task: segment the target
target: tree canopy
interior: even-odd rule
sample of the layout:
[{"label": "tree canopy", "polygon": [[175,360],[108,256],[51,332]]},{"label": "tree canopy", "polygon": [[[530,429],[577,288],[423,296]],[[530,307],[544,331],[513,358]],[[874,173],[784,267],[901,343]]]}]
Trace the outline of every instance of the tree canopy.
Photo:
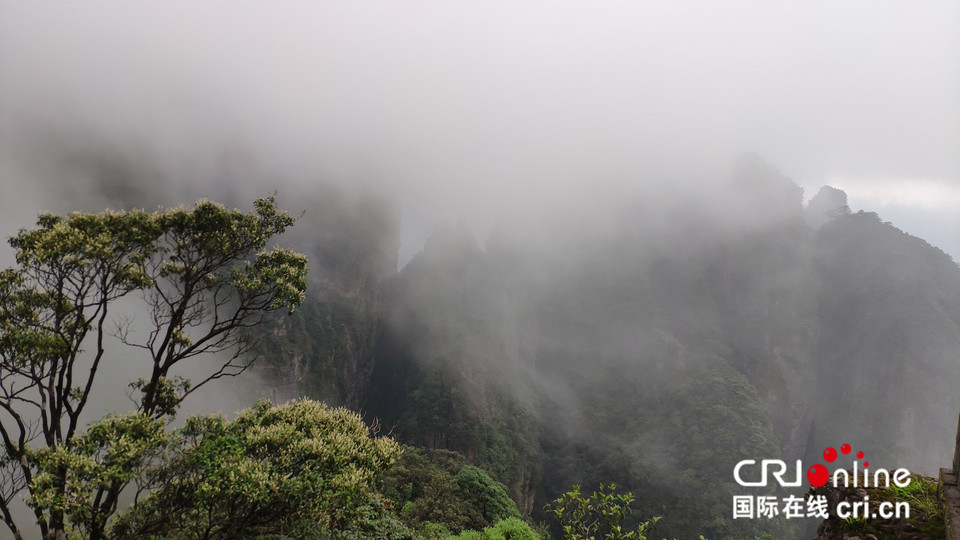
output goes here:
[{"label": "tree canopy", "polygon": [[342,408],[331,409],[315,401],[303,400],[276,407],[264,401],[240,413],[231,423],[219,415],[192,417],[183,428],[173,433],[166,448],[168,459],[147,471],[140,487],[145,497],[121,515],[111,529],[117,538],[167,537],[182,538],[239,538],[281,535],[285,537],[384,538],[405,538],[411,535],[404,525],[390,515],[381,496],[372,488],[373,477],[393,463],[400,454],[400,446],[391,439],[374,437],[358,415]]},{"label": "tree canopy", "polygon": [[[256,200],[252,212],[228,209],[217,203],[201,200],[194,206],[147,212],[142,210],[40,215],[35,229],[22,230],[9,241],[16,252],[16,265],[0,273],[0,513],[14,537],[22,538],[21,525],[15,522],[11,509],[12,500],[26,491],[38,526],[44,538],[63,538],[68,530],[81,530],[92,539],[102,537],[124,487],[137,477],[166,442],[165,422],[172,418],[184,398],[213,380],[243,372],[254,359],[249,329],[259,324],[265,313],[281,309],[294,310],[303,300],[306,287],[306,257],[281,247],[267,248],[269,241],[294,223],[295,219],[277,208],[273,197]],[[80,418],[95,396],[94,383],[100,373],[111,334],[148,362],[142,377],[130,383],[134,414],[107,418],[85,431]],[[194,382],[176,375],[174,367],[198,355],[218,353],[224,360],[203,378]],[[118,300],[136,296],[148,312],[148,323],[113,317]]]}]

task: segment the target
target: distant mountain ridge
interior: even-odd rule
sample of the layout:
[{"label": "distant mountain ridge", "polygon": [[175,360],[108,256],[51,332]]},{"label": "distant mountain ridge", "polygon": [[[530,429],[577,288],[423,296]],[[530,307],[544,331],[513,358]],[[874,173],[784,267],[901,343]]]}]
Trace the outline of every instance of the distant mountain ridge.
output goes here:
[{"label": "distant mountain ridge", "polygon": [[746,157],[721,198],[671,201],[667,211],[652,201],[630,201],[605,213],[603,228],[570,220],[592,215],[590,208],[559,209],[546,237],[525,236],[522,231],[495,230],[483,248],[459,225],[438,230],[418,255],[399,272],[390,269],[397,243],[388,205],[358,198],[303,236],[321,259],[322,287],[297,316],[279,321],[268,336],[268,360],[276,377],[303,393],[352,406],[378,418],[407,444],[457,450],[499,477],[522,510],[542,519],[543,505],[574,483],[613,481],[638,495],[637,517],[664,515],[657,534],[681,537],[739,538],[765,531],[789,536],[794,523],[730,520],[733,464],[747,458],[816,459],[823,446],[848,442],[868,450],[876,466],[911,467],[922,473],[948,461],[953,442],[941,437],[960,407],[960,269],[944,252],[881,221],[874,213],[850,213],[843,192],[825,187],[804,209],[801,189],[754,155]]}]

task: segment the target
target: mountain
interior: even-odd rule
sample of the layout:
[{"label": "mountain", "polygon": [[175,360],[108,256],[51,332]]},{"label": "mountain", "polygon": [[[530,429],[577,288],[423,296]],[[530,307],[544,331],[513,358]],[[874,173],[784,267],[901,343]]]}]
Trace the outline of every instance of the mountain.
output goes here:
[{"label": "mountain", "polygon": [[543,506],[571,486],[614,482],[637,495],[636,519],[662,514],[658,536],[736,538],[768,531],[778,537],[795,535],[799,523],[731,519],[731,497],[743,490],[733,482],[732,469],[740,459],[817,459],[823,447],[849,443],[865,451],[876,465],[929,472],[949,460],[956,412],[960,406],[960,326],[960,268],[943,252],[866,212],[851,213],[841,191],[825,187],[804,209],[801,189],[757,156],[745,156],[730,181],[695,195],[683,192],[661,198],[625,197],[603,208],[574,204],[547,214],[535,227],[513,228],[501,223],[482,246],[464,226],[450,225],[438,229],[418,256],[397,272],[395,213],[375,195],[336,202],[325,218],[307,227],[320,285],[297,315],[276,321],[267,333],[267,359],[274,378],[293,390],[363,410],[406,444],[458,451],[502,481],[522,512],[544,520]]}]

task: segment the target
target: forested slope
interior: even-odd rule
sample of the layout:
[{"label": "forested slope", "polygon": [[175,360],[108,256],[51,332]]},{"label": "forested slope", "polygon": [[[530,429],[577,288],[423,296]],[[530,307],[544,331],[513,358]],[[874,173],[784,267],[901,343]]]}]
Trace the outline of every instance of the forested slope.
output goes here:
[{"label": "forested slope", "polygon": [[271,329],[266,355],[277,377],[311,395],[362,409],[410,445],[459,451],[502,481],[522,511],[543,520],[542,506],[571,485],[613,481],[638,495],[638,518],[663,514],[658,535],[721,538],[767,531],[790,536],[789,523],[730,520],[731,496],[739,492],[730,472],[740,459],[816,457],[823,446],[847,441],[868,450],[877,465],[913,467],[923,472],[948,461],[951,442],[939,434],[959,408],[960,268],[943,252],[882,222],[874,213],[851,213],[841,192],[825,190],[804,212],[801,189],[757,158],[750,156],[716,198],[708,195],[681,200],[625,199],[603,211],[560,207],[532,231],[498,225],[483,245],[463,226],[440,227],[414,259],[397,272],[383,262],[396,258],[395,231],[366,225],[389,217],[388,205],[358,199],[338,208],[340,219],[322,223],[310,239],[327,262],[320,265],[324,285],[298,314]]}]

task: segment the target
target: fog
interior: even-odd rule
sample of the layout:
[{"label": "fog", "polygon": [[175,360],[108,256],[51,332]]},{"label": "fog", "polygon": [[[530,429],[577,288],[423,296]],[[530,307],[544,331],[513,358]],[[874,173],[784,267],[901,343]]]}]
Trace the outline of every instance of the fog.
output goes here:
[{"label": "fog", "polygon": [[[92,2],[57,5],[0,0],[0,232],[7,235],[32,224],[38,211],[96,210],[133,204],[151,209],[209,198],[244,207],[255,197],[278,192],[279,204],[293,213],[307,212],[292,240],[304,246],[323,220],[320,200],[342,196],[346,208],[369,193],[398,206],[394,270],[414,259],[434,231],[458,223],[480,244],[538,246],[550,269],[545,286],[580,282],[563,264],[596,252],[606,233],[636,224],[622,216],[641,213],[646,227],[634,246],[681,246],[667,263],[683,269],[684,258],[704,251],[714,239],[745,236],[786,219],[778,205],[759,212],[733,183],[744,154],[757,155],[803,189],[807,201],[825,184],[846,190],[852,210],[879,211],[881,219],[928,241],[960,260],[960,4],[953,2],[698,2],[285,2]],[[632,335],[627,325],[646,321],[647,313],[605,329],[612,363],[646,347],[683,363],[683,346],[657,325],[730,314],[707,314],[694,305],[676,305],[645,335]],[[567,397],[570,431],[582,430],[579,406],[565,374],[525,365],[518,370],[535,379],[539,394]],[[204,394],[189,410],[233,410],[254,394],[256,380]],[[795,277],[808,271],[788,260],[778,262],[764,292],[789,290]],[[700,215],[720,236],[683,236],[704,229],[701,222],[656,240],[667,225],[689,213]],[[791,433],[791,451],[801,453],[806,433]],[[511,339],[524,344],[528,328],[520,324]],[[11,250],[1,247],[0,266],[12,264]],[[553,326],[562,349],[564,323],[562,316]]]},{"label": "fog", "polygon": [[[912,181],[957,188],[960,175],[955,149],[960,146],[960,55],[959,8],[952,2],[800,3],[790,6],[748,1],[720,5],[690,2],[524,3],[297,3],[271,7],[253,2],[163,3],[94,2],[81,6],[3,3],[0,19],[0,115],[4,200],[23,198],[28,185],[44,182],[43,194],[83,191],[83,175],[69,161],[92,158],[137,164],[137,173],[164,185],[171,201],[182,186],[255,184],[251,192],[322,182],[389,186],[404,203],[404,258],[412,256],[436,221],[463,219],[479,231],[489,226],[490,213],[507,205],[545,206],[562,193],[595,193],[599,182],[616,185],[657,182],[649,164],[687,163],[755,150],[811,192],[840,176],[869,186],[874,179]],[[904,228],[923,217],[904,217]]]}]

